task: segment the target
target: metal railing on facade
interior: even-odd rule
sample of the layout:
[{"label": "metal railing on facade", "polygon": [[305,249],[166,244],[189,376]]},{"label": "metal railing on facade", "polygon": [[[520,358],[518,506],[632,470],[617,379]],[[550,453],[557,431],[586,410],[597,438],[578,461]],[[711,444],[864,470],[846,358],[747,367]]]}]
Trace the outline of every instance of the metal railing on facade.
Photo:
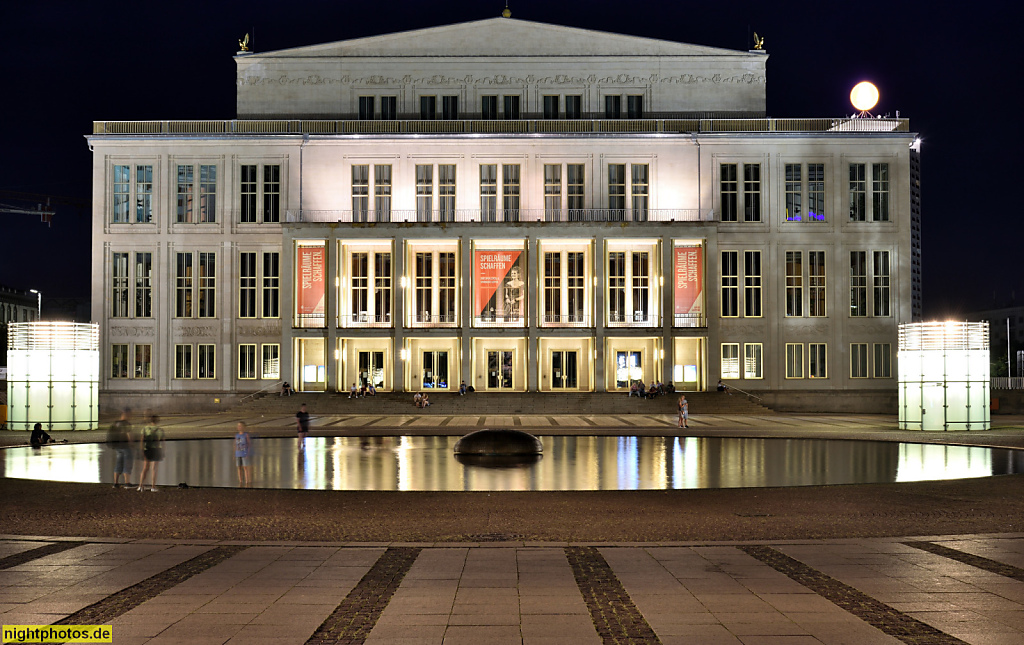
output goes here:
[{"label": "metal railing on facade", "polygon": [[1024,389],[1024,377],[992,377],[990,380],[990,389],[995,390],[1020,390]]},{"label": "metal railing on facade", "polygon": [[288,210],[285,214],[285,221],[289,223],[410,223],[414,222],[433,223],[465,223],[498,224],[536,222],[578,222],[582,223],[627,222],[692,222],[713,221],[714,214],[713,210],[683,209],[606,209],[588,208],[555,210],[547,209],[492,209],[410,210]]},{"label": "metal railing on facade", "polygon": [[901,118],[841,118],[692,118],[594,119],[440,120],[269,119],[113,121],[93,121],[93,134],[168,135],[253,134],[269,135],[422,134],[516,134],[533,133],[556,134],[607,133],[637,134],[658,133],[802,132],[828,133],[871,132],[909,132],[909,120]]}]

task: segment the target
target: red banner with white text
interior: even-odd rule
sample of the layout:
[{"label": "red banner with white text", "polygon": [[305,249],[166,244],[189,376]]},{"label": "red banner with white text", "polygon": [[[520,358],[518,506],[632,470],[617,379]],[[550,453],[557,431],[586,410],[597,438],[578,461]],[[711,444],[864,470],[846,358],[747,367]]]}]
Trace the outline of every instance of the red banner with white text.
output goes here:
[{"label": "red banner with white text", "polygon": [[510,321],[521,321],[525,311],[526,276],[523,265],[523,250],[477,250],[474,254],[474,265],[475,315],[486,319]]},{"label": "red banner with white text", "polygon": [[674,310],[676,314],[701,314],[703,301],[702,297],[703,279],[703,247],[697,246],[693,247],[676,247],[674,257]]},{"label": "red banner with white text", "polygon": [[325,276],[326,256],[324,247],[299,247],[297,257],[298,263],[297,270],[298,282],[297,305],[297,313],[301,316],[323,316],[325,309]]}]

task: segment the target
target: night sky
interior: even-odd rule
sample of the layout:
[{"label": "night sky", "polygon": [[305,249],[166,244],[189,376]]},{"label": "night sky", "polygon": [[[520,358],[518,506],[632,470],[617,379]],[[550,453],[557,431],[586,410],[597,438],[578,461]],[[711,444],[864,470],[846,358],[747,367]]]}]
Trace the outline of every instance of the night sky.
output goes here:
[{"label": "night sky", "polygon": [[[912,130],[922,135],[925,318],[956,317],[969,311],[1024,302],[1021,254],[1024,250],[1024,213],[1012,202],[1022,179],[1021,124],[1013,114],[1021,87],[1021,10],[1018,3],[828,2],[553,2],[510,0],[514,18],[739,50],[752,48],[751,31],[766,38],[769,117],[834,117],[852,113],[848,90],[859,80],[873,80],[882,94],[875,113],[909,117]],[[212,0],[204,3],[6,2],[0,10],[0,57],[2,61],[0,190],[47,194],[80,200],[90,200],[91,158],[85,139],[93,120],[228,119],[235,117],[234,60],[238,39],[250,31],[255,51],[267,51],[494,17],[504,8],[504,1],[390,2],[231,2]],[[88,208],[62,204],[50,229],[35,216],[0,214],[0,285],[40,289],[46,297],[88,297],[90,286],[90,218]]]}]

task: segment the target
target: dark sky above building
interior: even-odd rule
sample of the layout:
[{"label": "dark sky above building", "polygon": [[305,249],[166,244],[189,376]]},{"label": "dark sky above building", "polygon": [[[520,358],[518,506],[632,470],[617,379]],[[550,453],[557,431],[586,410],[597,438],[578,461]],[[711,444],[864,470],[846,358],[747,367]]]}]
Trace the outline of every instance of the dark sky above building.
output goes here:
[{"label": "dark sky above building", "polygon": [[[922,138],[925,318],[955,317],[968,311],[1024,299],[1024,216],[1014,202],[1018,182],[1023,176],[1020,125],[1012,113],[1021,84],[1020,5],[1006,1],[977,4],[904,2],[638,2],[511,0],[513,18],[740,50],[752,47],[751,31],[763,36],[768,54],[768,115],[774,117],[834,117],[852,113],[848,92],[858,80],[871,80],[880,88],[881,100],[874,113],[906,116]],[[93,120],[230,119],[235,114],[234,55],[240,37],[252,32],[254,51],[273,50],[499,16],[502,1],[465,0],[369,3],[307,1],[285,2],[210,0],[202,3],[6,2],[0,10],[1,110],[0,189],[91,199],[91,156],[84,138]],[[0,214],[0,283],[19,288],[37,288],[46,296],[89,296],[91,218],[87,208],[59,204],[52,228],[32,216]]]}]

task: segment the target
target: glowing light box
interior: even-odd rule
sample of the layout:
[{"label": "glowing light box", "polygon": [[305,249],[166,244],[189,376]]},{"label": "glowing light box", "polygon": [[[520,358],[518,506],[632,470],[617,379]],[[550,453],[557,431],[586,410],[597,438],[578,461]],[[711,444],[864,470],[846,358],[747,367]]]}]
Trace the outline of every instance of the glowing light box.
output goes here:
[{"label": "glowing light box", "polygon": [[967,430],[986,430],[990,428],[990,390],[989,327],[987,322],[930,322],[901,324],[899,330],[898,374],[899,400],[899,423],[901,429],[932,431]]},{"label": "glowing light box", "polygon": [[8,338],[8,423],[11,430],[30,430],[37,421],[47,430],[88,430],[98,427],[99,355],[99,325],[62,322],[9,323]]}]

